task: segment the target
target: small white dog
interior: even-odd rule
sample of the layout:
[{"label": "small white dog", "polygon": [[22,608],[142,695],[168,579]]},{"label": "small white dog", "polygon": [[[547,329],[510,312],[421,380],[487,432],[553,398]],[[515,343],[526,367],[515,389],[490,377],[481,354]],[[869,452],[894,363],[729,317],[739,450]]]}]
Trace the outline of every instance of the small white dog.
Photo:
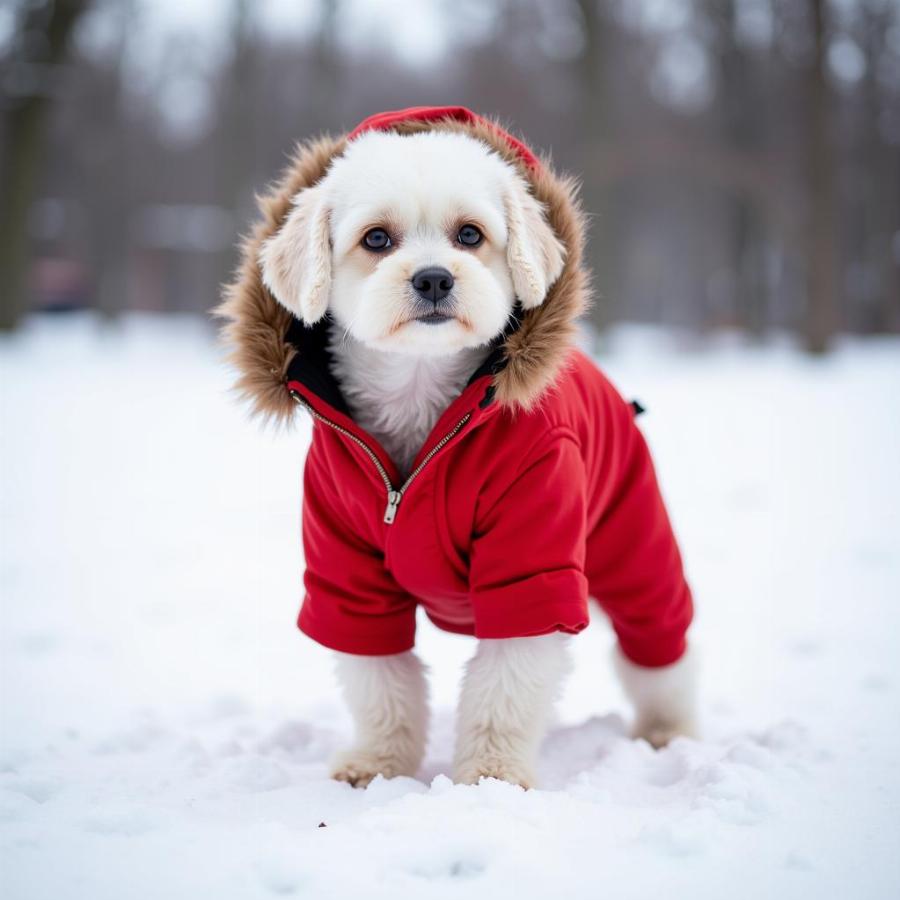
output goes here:
[{"label": "small white dog", "polygon": [[[436,480],[461,476],[491,424],[461,440],[493,397],[497,382],[440,442],[431,434],[453,404],[473,391],[473,375],[503,352],[514,355],[506,336],[556,327],[567,346],[571,335],[568,320],[555,326],[541,307],[568,264],[578,270],[579,237],[556,233],[517,162],[463,128],[423,128],[412,133],[368,129],[330,151],[318,179],[291,193],[291,208],[275,213],[249,246],[245,271],[224,307],[240,350],[245,389],[262,393],[249,379],[271,377],[246,362],[261,334],[244,327],[248,303],[261,307],[257,278],[303,328],[303,341],[328,322],[323,339],[328,371],[315,377],[335,379],[344,404],[319,405],[304,378],[291,381],[290,359],[265,365],[322,424],[321,440],[333,440],[326,464],[312,454],[307,470],[305,525],[308,603],[317,590],[330,592],[300,626],[319,640],[340,650],[337,671],[357,727],[356,743],[334,762],[333,777],[363,786],[376,776],[414,775],[424,756],[428,719],[426,674],[414,651],[386,652],[387,643],[367,654],[363,637],[351,641],[333,609],[350,605],[371,590],[362,575],[332,576],[328,566],[349,571],[366,552],[401,583],[411,562],[385,545],[435,490]],[[585,625],[580,612],[554,626],[523,627],[508,637],[502,625],[464,619],[408,587],[441,626],[482,636],[465,675],[459,706],[454,778],[469,784],[489,775],[526,786],[534,785],[537,753],[568,666],[567,636]],[[635,732],[657,746],[694,729],[694,666],[681,645],[643,665],[619,651],[616,666],[637,712]],[[375,469],[388,487],[384,524],[368,522],[368,512],[354,512],[360,494],[379,484]],[[579,550],[590,558],[582,566],[592,587],[590,521],[604,516],[582,511]],[[326,522],[332,533],[358,514],[363,524],[353,526],[353,535],[318,552]],[[579,571],[552,602],[574,604],[573,593],[587,591]],[[519,418],[553,402],[551,392],[519,403]],[[474,565],[479,552],[464,534],[457,566]],[[545,518],[569,502],[551,499],[547,513],[522,507],[521,515]],[[509,404],[491,420],[511,429],[516,419]],[[439,514],[429,507],[415,527],[429,532]],[[420,569],[429,569],[428,551],[408,543]],[[490,488],[481,487],[470,516],[479,516]],[[528,453],[502,443],[514,466]],[[488,528],[464,522],[477,543]],[[354,488],[355,471],[365,468],[370,480]],[[570,487],[566,480],[548,486],[559,497]],[[576,463],[593,458],[593,450],[580,447]],[[544,380],[559,384],[565,363]],[[496,374],[497,365],[482,373],[482,388]],[[494,529],[523,530],[505,520]],[[521,476],[522,498],[534,495]],[[248,278],[258,292],[248,301]],[[502,594],[514,609],[515,595]],[[503,490],[512,499],[519,486]],[[538,431],[559,429],[545,422]]]},{"label": "small white dog", "polygon": [[[562,269],[564,251],[516,171],[485,146],[462,134],[426,132],[405,136],[373,130],[354,140],[320,183],[301,194],[279,234],[264,245],[261,255],[263,276],[269,288],[305,321],[316,322],[328,311],[339,327],[331,332],[332,367],[357,422],[380,441],[405,473],[437,420],[486,357],[492,340],[504,330],[518,296],[525,308],[539,305]],[[509,261],[526,252],[520,244],[531,241],[538,265],[512,268]]]}]

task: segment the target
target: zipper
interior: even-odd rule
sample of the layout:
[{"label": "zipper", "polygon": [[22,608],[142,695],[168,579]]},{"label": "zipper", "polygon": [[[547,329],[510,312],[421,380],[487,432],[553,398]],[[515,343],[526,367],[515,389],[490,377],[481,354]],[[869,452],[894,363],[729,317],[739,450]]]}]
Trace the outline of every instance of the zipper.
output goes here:
[{"label": "zipper", "polygon": [[382,522],[389,525],[393,523],[401,500],[411,484],[435,455],[465,426],[471,417],[471,412],[466,413],[447,434],[442,437],[413,470],[399,488],[395,488],[387,471],[375,453],[368,444],[346,428],[324,416],[312,407],[299,392],[290,389],[290,395],[294,401],[305,408],[313,418],[329,426],[351,440],[361,448],[372,461],[385,485],[387,502]]}]

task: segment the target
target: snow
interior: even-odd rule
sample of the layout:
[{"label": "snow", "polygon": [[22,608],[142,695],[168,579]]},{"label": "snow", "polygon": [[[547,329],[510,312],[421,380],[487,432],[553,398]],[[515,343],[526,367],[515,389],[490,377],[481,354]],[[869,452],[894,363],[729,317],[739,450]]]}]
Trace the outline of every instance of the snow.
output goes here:
[{"label": "snow", "polygon": [[784,340],[750,348],[734,338],[703,342],[644,329],[620,328],[600,354],[614,381],[649,408],[643,418],[699,605],[694,640],[703,658],[703,741],[680,739],[659,753],[626,737],[627,712],[609,665],[610,632],[600,617],[573,642],[578,663],[540,761],[544,788],[527,792],[498,782],[456,787],[448,779],[454,694],[471,642],[421,625],[419,647],[432,670],[436,714],[431,749],[420,779],[377,780],[366,792],[326,780],[326,759],[351,733],[326,653],[293,628],[300,590],[299,489],[308,424],[275,434],[251,425],[227,393],[229,378],[205,324],[197,320],[133,317],[105,327],[88,318],[37,321],[0,343],[2,389],[0,831],[0,889],[6,900],[29,898],[410,898],[683,897],[896,898],[900,893],[900,414],[900,339],[845,340],[827,360],[805,359]]}]

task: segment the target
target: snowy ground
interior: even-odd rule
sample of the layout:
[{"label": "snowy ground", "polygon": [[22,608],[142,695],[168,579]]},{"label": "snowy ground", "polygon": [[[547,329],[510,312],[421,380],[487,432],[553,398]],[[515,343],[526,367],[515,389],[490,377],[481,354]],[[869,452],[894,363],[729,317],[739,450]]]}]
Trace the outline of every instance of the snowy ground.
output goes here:
[{"label": "snowy ground", "polygon": [[900,884],[900,341],[847,342],[827,361],[808,361],[781,344],[753,350],[726,341],[700,347],[641,330],[620,331],[602,358],[613,379],[650,409],[644,417],[700,611],[693,637],[704,658],[704,741],[680,740],[661,753],[626,738],[626,709],[608,667],[609,632],[601,619],[574,641],[578,664],[542,758],[543,789],[527,792],[496,782],[456,788],[447,778],[455,687],[470,641],[421,626],[420,649],[432,668],[437,715],[430,755],[419,780],[376,781],[365,793],[325,779],[326,759],[350,734],[325,652],[294,631],[301,567],[298,527],[300,474],[308,426],[275,436],[248,424],[226,394],[228,379],[202,322],[135,319],[105,331],[84,320],[38,322],[0,345],[2,455],[0,823],[0,891],[4,898],[249,898],[288,895],[315,898],[648,898],[897,898]]}]

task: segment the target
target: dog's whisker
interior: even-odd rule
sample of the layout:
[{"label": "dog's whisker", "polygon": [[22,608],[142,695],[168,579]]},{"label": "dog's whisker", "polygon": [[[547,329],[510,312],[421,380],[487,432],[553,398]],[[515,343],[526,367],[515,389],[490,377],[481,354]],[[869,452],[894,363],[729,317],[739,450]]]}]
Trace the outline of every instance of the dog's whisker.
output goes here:
[{"label": "dog's whisker", "polygon": [[352,329],[359,319],[359,312],[356,315],[352,317],[346,326],[343,330],[339,340],[339,345],[342,349],[346,346],[351,336]]}]

